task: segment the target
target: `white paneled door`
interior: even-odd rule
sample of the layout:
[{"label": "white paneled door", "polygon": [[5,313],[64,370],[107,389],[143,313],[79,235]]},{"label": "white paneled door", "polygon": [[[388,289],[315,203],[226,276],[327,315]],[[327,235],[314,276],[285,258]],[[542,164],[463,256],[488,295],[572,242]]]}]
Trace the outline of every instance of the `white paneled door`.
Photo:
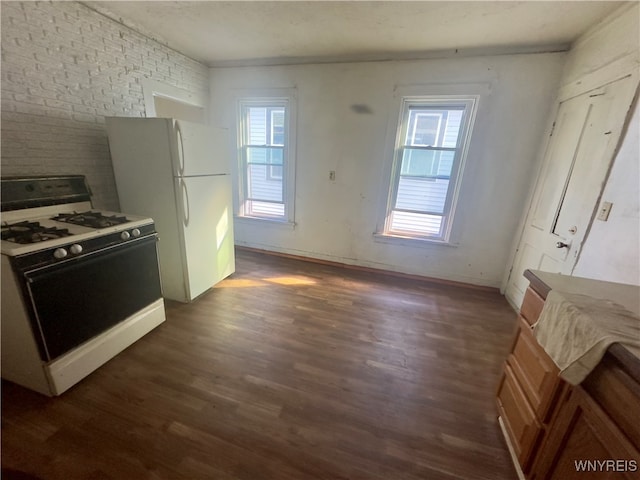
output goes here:
[{"label": "white paneled door", "polygon": [[556,273],[571,274],[579,256],[581,248],[595,215],[600,197],[637,85],[635,77],[629,76],[560,103],[554,126],[522,234],[514,260],[506,289],[506,295],[516,306],[521,304],[528,282],[523,276],[524,269],[536,269]]}]

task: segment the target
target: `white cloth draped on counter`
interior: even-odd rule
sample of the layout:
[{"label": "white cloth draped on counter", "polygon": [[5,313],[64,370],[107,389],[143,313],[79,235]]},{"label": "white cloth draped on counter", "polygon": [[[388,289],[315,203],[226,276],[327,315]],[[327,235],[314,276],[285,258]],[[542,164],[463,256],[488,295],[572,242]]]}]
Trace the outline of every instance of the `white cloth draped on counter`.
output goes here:
[{"label": "white cloth draped on counter", "polygon": [[620,343],[640,358],[640,318],[621,306],[609,300],[594,298],[589,296],[552,290],[548,294],[538,321],[534,326],[534,335],[539,343],[560,369],[560,376],[573,385],[579,384],[598,364],[611,344]]}]

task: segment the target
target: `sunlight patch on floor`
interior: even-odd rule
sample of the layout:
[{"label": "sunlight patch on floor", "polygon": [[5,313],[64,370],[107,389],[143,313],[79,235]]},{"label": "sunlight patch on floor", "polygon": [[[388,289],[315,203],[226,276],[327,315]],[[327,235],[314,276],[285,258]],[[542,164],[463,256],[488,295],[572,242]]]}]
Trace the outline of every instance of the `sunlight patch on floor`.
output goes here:
[{"label": "sunlight patch on floor", "polygon": [[316,281],[307,277],[297,276],[283,276],[281,277],[276,277],[264,278],[265,281],[274,283],[282,285],[312,285],[316,284]]},{"label": "sunlight patch on floor", "polygon": [[248,279],[238,279],[228,278],[223,281],[215,285],[214,288],[238,288],[255,287],[264,286],[268,285],[265,282],[256,280]]},{"label": "sunlight patch on floor", "polygon": [[274,284],[289,286],[314,285],[317,284],[315,280],[304,276],[280,276],[274,277],[263,278],[262,280],[248,279],[242,279],[228,278],[214,286],[214,288],[237,288],[260,287],[268,286]]}]

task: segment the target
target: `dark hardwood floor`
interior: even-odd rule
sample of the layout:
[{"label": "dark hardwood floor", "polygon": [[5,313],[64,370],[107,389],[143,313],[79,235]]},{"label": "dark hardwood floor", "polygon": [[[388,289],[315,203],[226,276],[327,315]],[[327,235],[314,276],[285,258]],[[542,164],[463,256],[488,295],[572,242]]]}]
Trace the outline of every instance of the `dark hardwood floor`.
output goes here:
[{"label": "dark hardwood floor", "polygon": [[2,480],[23,478],[107,480],[148,479],[328,479],[512,480],[516,477],[496,420],[495,395],[501,364],[507,354],[517,317],[500,294],[475,289],[441,285],[239,250],[236,273],[190,305],[168,304],[166,322],[58,398],[46,398],[5,381],[2,385]]}]

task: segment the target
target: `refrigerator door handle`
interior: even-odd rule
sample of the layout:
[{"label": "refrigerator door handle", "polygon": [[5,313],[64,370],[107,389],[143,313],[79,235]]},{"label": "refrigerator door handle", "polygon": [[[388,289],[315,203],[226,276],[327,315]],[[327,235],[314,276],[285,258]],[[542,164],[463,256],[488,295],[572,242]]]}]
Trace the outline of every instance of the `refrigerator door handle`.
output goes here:
[{"label": "refrigerator door handle", "polygon": [[175,122],[178,146],[178,165],[179,175],[183,175],[185,168],[185,159],[184,150],[183,137],[179,122]]},{"label": "refrigerator door handle", "polygon": [[188,192],[186,183],[181,179],[182,199],[182,203],[183,223],[185,227],[189,227],[190,213],[190,209]]}]

